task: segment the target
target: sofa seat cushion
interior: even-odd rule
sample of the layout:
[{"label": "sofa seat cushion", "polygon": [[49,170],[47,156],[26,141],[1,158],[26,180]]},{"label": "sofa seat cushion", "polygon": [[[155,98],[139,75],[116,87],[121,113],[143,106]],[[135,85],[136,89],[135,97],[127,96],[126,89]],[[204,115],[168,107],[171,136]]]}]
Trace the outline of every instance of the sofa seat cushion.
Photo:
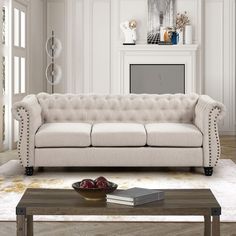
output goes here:
[{"label": "sofa seat cushion", "polygon": [[152,123],[150,124],[146,124],[145,126],[147,133],[147,145],[152,146],[164,146],[173,147],[171,146],[178,147],[201,147],[203,142],[203,139],[202,134],[196,126],[191,124],[177,123]]},{"label": "sofa seat cushion", "polygon": [[91,129],[92,125],[87,123],[46,123],[40,127],[35,136],[35,146],[38,147],[87,147],[91,145],[91,138],[90,140]]},{"label": "sofa seat cushion", "polygon": [[146,145],[146,132],[144,126],[145,125],[134,123],[100,123],[98,124],[94,124],[92,129],[92,133],[91,137],[92,141],[92,146],[142,146]]}]

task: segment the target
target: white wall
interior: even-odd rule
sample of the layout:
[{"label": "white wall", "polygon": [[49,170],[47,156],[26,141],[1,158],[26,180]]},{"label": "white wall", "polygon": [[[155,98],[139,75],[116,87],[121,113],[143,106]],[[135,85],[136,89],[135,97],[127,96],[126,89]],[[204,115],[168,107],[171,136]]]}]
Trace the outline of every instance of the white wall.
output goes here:
[{"label": "white wall", "polygon": [[30,30],[29,45],[28,43],[30,56],[29,61],[29,93],[36,93],[40,92],[45,91],[46,86],[45,79],[45,72],[44,74],[45,68],[45,36],[46,38],[45,29],[46,23],[45,14],[46,6],[44,0],[30,0],[30,9],[29,20]]},{"label": "white wall", "polygon": [[225,104],[227,108],[227,113],[221,125],[221,130],[226,134],[231,134],[235,133],[235,0],[206,0],[205,7],[205,84],[205,93]]},{"label": "white wall", "polygon": [[[122,35],[119,28],[120,22],[125,20],[136,19],[138,24],[138,43],[146,43],[147,27],[146,28],[147,16],[147,0],[47,0],[47,15],[48,17],[47,28],[48,35],[53,28],[63,44],[63,54],[58,62],[63,67],[63,81],[56,89],[57,92],[63,92],[108,93],[119,93],[119,87],[117,82],[118,68],[118,48],[122,40]],[[229,134],[235,133],[235,66],[234,62],[235,50],[235,0],[177,0],[177,10],[182,12],[186,10],[190,16],[192,24],[194,28],[194,43],[199,44],[198,59],[198,85],[199,90],[224,103],[227,107],[228,111],[227,116],[221,126],[222,131]]]},{"label": "white wall", "polygon": [[[147,27],[147,0],[72,0],[65,1],[67,9],[66,14],[67,27],[65,30],[68,39],[65,48],[69,53],[67,61],[67,77],[65,78],[67,87],[65,91],[72,92],[109,93],[119,93],[119,87],[117,83],[118,55],[118,47],[121,43],[123,35],[120,31],[119,25],[121,21],[133,19],[137,20],[138,26],[137,34],[138,38],[137,43],[146,43]],[[177,11],[183,12],[187,10],[194,28],[194,42],[201,46],[202,37],[201,30],[201,14],[202,0],[177,0]],[[199,54],[198,69],[199,76],[198,87],[201,87],[201,64],[200,62],[201,54]],[[72,30],[69,30],[72,24]],[[72,36],[73,41],[70,40]]]},{"label": "white wall", "polygon": [[[61,67],[62,71],[62,79],[60,83],[54,87],[54,91],[63,93],[67,91],[66,81],[68,68],[67,69],[67,65],[69,65],[67,54],[66,46],[67,44],[67,37],[70,37],[67,33],[67,23],[68,19],[67,14],[67,3],[71,1],[59,0],[47,0],[47,38],[51,36],[52,32],[53,29],[54,32],[56,37],[59,38],[62,43],[63,48],[61,53],[59,57],[55,59],[55,63]],[[47,86],[47,90],[51,92],[51,87],[48,83]],[[51,58],[47,58],[47,64],[51,63]],[[74,35],[71,32],[70,35]]]}]

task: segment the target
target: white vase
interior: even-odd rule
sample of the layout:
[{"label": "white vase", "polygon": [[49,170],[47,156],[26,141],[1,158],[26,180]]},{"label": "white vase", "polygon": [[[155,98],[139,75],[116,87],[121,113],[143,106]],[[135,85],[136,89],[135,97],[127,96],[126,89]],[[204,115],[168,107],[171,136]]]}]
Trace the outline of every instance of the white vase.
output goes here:
[{"label": "white vase", "polygon": [[178,45],[183,45],[183,29],[181,32],[179,29],[178,34],[179,37],[178,38]]},{"label": "white vase", "polygon": [[184,34],[185,40],[185,44],[192,44],[192,26],[190,25],[186,25],[185,28],[185,36]]}]

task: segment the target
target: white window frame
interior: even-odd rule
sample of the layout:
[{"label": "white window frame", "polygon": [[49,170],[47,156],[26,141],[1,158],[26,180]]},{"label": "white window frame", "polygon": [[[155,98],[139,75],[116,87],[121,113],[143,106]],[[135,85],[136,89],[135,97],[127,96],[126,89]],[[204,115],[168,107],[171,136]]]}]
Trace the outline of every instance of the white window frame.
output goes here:
[{"label": "white window frame", "polygon": [[[29,30],[28,23],[28,1],[18,0],[12,0],[12,79],[13,77],[12,84],[12,92],[13,96],[19,96],[21,97],[26,95],[28,91],[28,84],[29,71],[28,60],[29,56],[28,49],[28,41],[29,43],[28,36],[28,28]],[[25,58],[25,92],[21,94],[21,79],[19,81],[19,93],[16,94],[14,91],[14,63],[14,57],[19,57],[19,78],[21,78],[21,58]],[[19,46],[15,46],[14,43],[14,36],[15,38],[14,31],[14,9],[18,9],[19,11]],[[21,19],[21,12],[24,12],[25,14],[25,48],[21,47]]]},{"label": "white window frame", "polygon": [[[11,77],[11,87],[10,85],[11,92],[10,90],[11,96],[11,107],[15,102],[20,101],[27,93],[28,95],[29,87],[29,34],[30,36],[29,31],[30,27],[29,23],[30,3],[28,0],[11,0],[11,59],[10,57],[11,63],[11,71],[10,69]],[[19,61],[23,56],[25,59],[25,92],[23,93],[20,92],[16,94],[14,92],[14,57],[19,57]],[[19,16],[21,15],[20,12],[22,11],[25,12],[25,48],[21,47],[21,32],[19,32],[19,46],[15,46],[14,43],[14,8],[15,8],[19,10]],[[9,145],[9,149],[13,149],[16,148],[16,143],[18,134],[18,130],[16,129],[19,125],[15,125],[15,121],[14,121],[10,110],[9,112],[9,120],[12,122],[9,122]],[[21,77],[21,63],[20,61],[19,68],[19,77]],[[21,89],[21,82],[19,79],[19,89]],[[20,27],[20,17],[19,19],[19,29]]]},{"label": "white window frame", "polygon": [[[5,94],[2,98],[2,103],[6,106],[5,115],[5,141],[0,145],[0,149],[7,150],[16,148],[16,144],[18,132],[19,131],[15,129],[18,125],[13,119],[11,111],[12,105],[16,102],[21,100],[28,93],[29,89],[29,37],[30,21],[29,23],[30,15],[30,0],[2,0],[6,7],[7,19],[7,23],[6,30],[9,30],[6,33],[6,46],[5,44],[3,52],[6,59],[6,87]],[[14,46],[14,12],[14,8],[18,9],[25,12],[25,48],[19,47]],[[16,94],[14,92],[14,55],[20,58],[25,57],[25,92]],[[19,87],[21,90],[21,81],[19,81]],[[19,69],[19,76],[21,76],[21,69]],[[21,35],[19,35],[20,40],[21,42]],[[21,67],[21,64],[18,65]]]}]

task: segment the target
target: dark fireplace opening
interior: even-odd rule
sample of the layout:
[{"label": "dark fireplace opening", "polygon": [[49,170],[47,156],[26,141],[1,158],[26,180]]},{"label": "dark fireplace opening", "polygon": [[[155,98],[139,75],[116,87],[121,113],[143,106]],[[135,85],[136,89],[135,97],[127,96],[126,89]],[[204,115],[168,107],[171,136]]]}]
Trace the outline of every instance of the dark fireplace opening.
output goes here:
[{"label": "dark fireplace opening", "polygon": [[181,93],[185,93],[185,64],[130,64],[130,93],[143,94],[143,93],[150,94],[163,94],[170,93],[168,94]]}]

